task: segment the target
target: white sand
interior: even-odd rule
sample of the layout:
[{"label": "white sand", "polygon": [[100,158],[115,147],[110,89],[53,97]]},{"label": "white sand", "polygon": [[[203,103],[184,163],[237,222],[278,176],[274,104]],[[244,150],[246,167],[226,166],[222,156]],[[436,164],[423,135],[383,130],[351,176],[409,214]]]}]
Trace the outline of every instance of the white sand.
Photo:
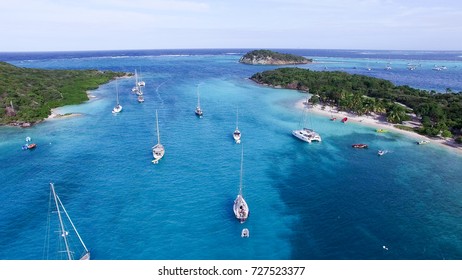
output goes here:
[{"label": "white sand", "polygon": [[[346,117],[348,118],[347,122],[353,122],[368,126],[373,127],[377,129],[383,129],[392,132],[403,134],[415,139],[416,143],[421,140],[426,140],[444,147],[449,148],[462,154],[462,145],[455,143],[452,138],[439,138],[427,137],[414,132],[400,129],[393,126],[393,124],[387,122],[385,116],[375,114],[360,116],[350,113],[336,110],[337,108],[329,106],[318,105],[310,106],[310,111],[316,114],[325,116],[331,118],[333,117],[337,119],[334,121],[340,121]],[[306,98],[297,102],[296,107],[299,109],[303,109],[306,104]]]}]

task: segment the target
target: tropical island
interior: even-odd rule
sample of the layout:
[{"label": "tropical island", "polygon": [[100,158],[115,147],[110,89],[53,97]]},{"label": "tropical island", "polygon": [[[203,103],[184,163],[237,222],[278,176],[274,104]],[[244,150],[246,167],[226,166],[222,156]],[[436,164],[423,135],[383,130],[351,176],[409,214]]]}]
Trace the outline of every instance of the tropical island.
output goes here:
[{"label": "tropical island", "polygon": [[41,121],[51,115],[51,109],[67,105],[79,104],[90,99],[86,91],[95,89],[99,86],[119,77],[127,75],[126,73],[109,71],[89,70],[50,70],[26,68],[17,67],[4,62],[0,62],[0,125],[9,125],[26,127]]},{"label": "tropical island", "polygon": [[[397,86],[387,80],[370,77],[363,75],[350,74],[339,71],[311,71],[307,69],[293,68],[281,68],[254,74],[250,79],[258,83],[277,88],[293,89],[311,93],[310,103],[314,105],[328,106],[341,111],[350,112],[360,116],[374,114],[383,115],[389,123],[395,124],[395,127],[432,137],[454,138],[455,142],[462,143],[462,92],[453,92],[449,88],[443,93],[412,88],[408,86]],[[402,123],[411,120],[418,124],[412,126],[404,125]]]},{"label": "tropical island", "polygon": [[247,53],[239,59],[240,63],[256,65],[256,64],[265,65],[285,65],[304,64],[311,63],[313,59],[309,59],[302,56],[295,55],[289,54],[285,54],[268,50],[254,50]]}]

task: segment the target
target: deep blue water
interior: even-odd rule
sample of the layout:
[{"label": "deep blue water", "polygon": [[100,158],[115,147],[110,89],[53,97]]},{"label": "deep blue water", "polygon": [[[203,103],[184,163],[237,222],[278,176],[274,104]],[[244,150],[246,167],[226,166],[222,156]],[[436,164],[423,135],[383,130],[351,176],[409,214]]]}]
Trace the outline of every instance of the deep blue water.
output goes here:
[{"label": "deep blue water", "polygon": [[[372,128],[349,123],[345,125],[320,116],[311,116],[313,126],[323,137],[323,143],[306,144],[292,137],[290,133],[298,124],[302,112],[294,106],[304,95],[296,91],[272,89],[257,85],[248,79],[253,73],[274,68],[270,66],[249,66],[236,62],[247,50],[154,50],[41,53],[0,53],[0,59],[21,67],[52,69],[105,69],[133,72],[137,69],[146,83],[144,104],[139,104],[131,91],[134,78],[120,79],[118,85],[123,112],[118,115],[110,114],[115,102],[115,83],[111,82],[90,93],[94,98],[82,105],[59,108],[60,113],[81,113],[78,117],[49,120],[28,129],[0,127],[0,179],[2,183],[0,217],[0,259],[30,259],[57,258],[57,233],[51,237],[49,246],[45,246],[48,213],[49,181],[54,182],[57,191],[95,259],[117,260],[264,259],[462,259],[462,157],[450,150],[432,145],[420,146],[415,144],[415,139],[392,133],[377,135]],[[297,50],[289,52],[314,58],[314,63],[302,67],[320,71],[339,70],[387,79],[395,83],[442,92],[449,88],[453,91],[462,91],[462,52],[370,51],[342,50]],[[238,190],[241,146],[244,150],[244,194],[251,210],[250,219],[242,225],[233,217],[232,204]],[[152,165],[151,146],[156,143],[155,110],[158,110],[161,141],[167,150],[159,165]],[[242,132],[242,144],[238,145],[231,140],[239,107],[239,126]],[[197,101],[196,90],[198,84],[205,118],[197,119],[193,112]],[[33,151],[20,150],[27,135],[39,146]],[[368,142],[370,150],[354,150],[350,145],[356,142]],[[242,227],[250,228],[250,239],[240,238]],[[391,152],[381,158],[376,155],[377,149],[386,149]],[[445,71],[433,71],[434,64],[448,66]],[[408,63],[419,65],[413,72],[407,69]],[[392,66],[391,70],[384,69],[387,64]]]}]

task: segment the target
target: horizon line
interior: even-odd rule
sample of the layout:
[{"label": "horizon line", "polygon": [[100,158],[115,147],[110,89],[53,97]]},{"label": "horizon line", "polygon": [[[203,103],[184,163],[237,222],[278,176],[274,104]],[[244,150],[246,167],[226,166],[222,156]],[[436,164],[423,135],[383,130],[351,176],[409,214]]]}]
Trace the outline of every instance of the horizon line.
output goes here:
[{"label": "horizon line", "polygon": [[35,50],[23,51],[4,51],[0,50],[0,53],[50,53],[57,52],[66,53],[89,52],[94,52],[127,51],[144,51],[179,50],[264,50],[262,49],[271,50],[319,50],[352,51],[397,51],[420,52],[462,52],[462,50],[444,50],[422,49],[373,49],[351,48],[305,48],[297,47],[299,48],[292,47],[282,48],[284,47],[267,48],[263,48],[259,47],[255,48],[247,47],[231,47],[229,48],[222,47],[218,48],[160,48],[144,49],[146,48],[138,49],[98,49],[76,50],[41,50],[33,51]]}]

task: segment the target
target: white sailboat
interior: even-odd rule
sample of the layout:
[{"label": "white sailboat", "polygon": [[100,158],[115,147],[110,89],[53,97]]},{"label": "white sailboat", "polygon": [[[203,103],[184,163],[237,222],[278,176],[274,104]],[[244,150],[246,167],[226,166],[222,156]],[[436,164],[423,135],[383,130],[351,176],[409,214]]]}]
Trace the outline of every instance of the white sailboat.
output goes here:
[{"label": "white sailboat", "polygon": [[236,218],[242,223],[246,221],[249,216],[249,208],[243,196],[243,191],[242,193],[243,186],[242,182],[243,172],[243,149],[242,147],[241,158],[240,181],[239,190],[238,194],[235,200],[234,199],[233,210]]},{"label": "white sailboat", "polygon": [[[138,87],[140,87],[140,88],[145,86],[145,82],[142,80],[141,80],[137,82]],[[140,76],[141,78],[141,75]]]},{"label": "white sailboat", "polygon": [[238,127],[238,110],[237,108],[236,121],[236,128],[234,132],[233,133],[233,137],[235,141],[235,143],[239,144],[240,142],[241,144],[241,133]]},{"label": "white sailboat", "polygon": [[116,79],[116,106],[113,108],[112,113],[116,114],[117,113],[121,112],[123,108],[120,104],[119,101],[119,99],[118,84]]},{"label": "white sailboat", "polygon": [[303,111],[303,118],[300,125],[301,128],[292,131],[292,135],[301,140],[310,143],[314,141],[315,142],[321,142],[321,136],[316,132],[312,129],[308,128],[306,128],[306,120],[307,116],[306,109],[306,105]]},{"label": "white sailboat", "polygon": [[137,71],[135,68],[135,86],[132,88],[132,92],[136,94],[138,91],[138,87],[139,89],[138,84],[138,78]]},{"label": "white sailboat", "polygon": [[137,94],[138,94],[138,95],[137,99],[139,103],[143,103],[144,102],[144,98],[143,93],[141,88],[140,88]]},{"label": "white sailboat", "polygon": [[157,137],[157,144],[152,147],[152,153],[154,158],[155,159],[151,161],[155,164],[157,164],[162,157],[163,157],[165,153],[165,149],[163,145],[160,142],[160,136],[158,122],[158,118],[157,109],[156,111],[156,119]]},{"label": "white sailboat", "polygon": [[197,86],[197,105],[195,110],[195,114],[200,118],[202,118],[203,114],[203,112],[200,106],[200,98],[198,88]]},{"label": "white sailboat", "polygon": [[82,248],[83,253],[80,256],[79,260],[90,260],[90,252],[86,246],[76,228],[64,206],[59,197],[55,191],[54,184],[50,182],[50,200],[53,196],[54,204],[56,208],[55,212],[57,213],[59,221],[59,233],[62,240],[64,244],[64,250],[63,252],[68,260],[75,260],[75,252],[72,250],[76,248],[71,248],[71,244],[70,239],[72,237],[72,233],[76,235]]}]

